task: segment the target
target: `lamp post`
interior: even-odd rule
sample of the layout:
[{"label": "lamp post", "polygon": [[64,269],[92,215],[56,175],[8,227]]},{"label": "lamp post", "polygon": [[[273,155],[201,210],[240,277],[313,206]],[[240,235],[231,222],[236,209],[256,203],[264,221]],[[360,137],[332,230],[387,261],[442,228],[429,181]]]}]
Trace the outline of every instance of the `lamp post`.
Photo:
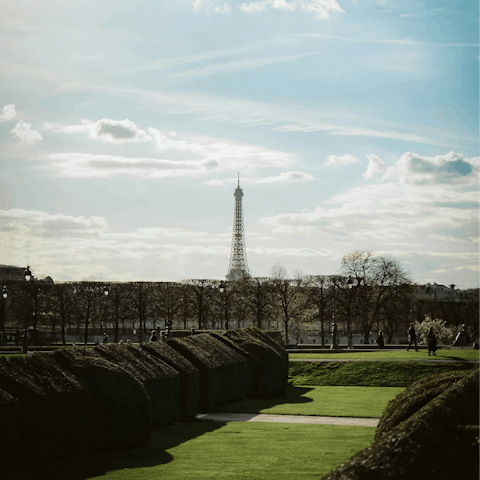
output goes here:
[{"label": "lamp post", "polygon": [[222,302],[222,307],[225,324],[225,329],[228,330],[228,321],[226,307],[226,298],[225,300],[226,294],[226,290],[227,286],[223,279],[220,283],[219,287],[218,287],[221,294]]},{"label": "lamp post", "polygon": [[[347,348],[349,349],[353,349],[352,335],[351,326],[351,314],[352,306],[350,303],[349,307],[349,311],[347,327],[347,341],[348,345]],[[353,286],[353,281],[352,277],[349,276],[347,280],[347,284],[349,291],[350,300],[351,300],[350,291]]]},{"label": "lamp post", "polygon": [[[28,292],[30,296],[34,303],[33,308],[33,312],[30,302],[28,307],[30,311],[30,315],[29,323],[32,323],[28,328],[29,331],[33,330],[32,337],[32,344],[34,344],[36,340],[36,319],[35,304],[33,280],[33,275],[28,265],[24,271],[24,276],[27,286]],[[25,327],[23,337],[23,348],[24,350],[28,349],[28,336],[27,329]]]},{"label": "lamp post", "polygon": [[[105,330],[107,330],[107,303],[109,292],[109,288],[107,284],[104,284],[103,288],[103,292],[105,301],[103,320],[103,324],[105,325]],[[101,323],[101,333],[103,333],[103,328]]]},{"label": "lamp post", "polygon": [[1,307],[1,334],[0,345],[6,345],[5,328],[5,307],[6,299],[8,295],[8,293],[6,285],[4,285],[2,290]]},{"label": "lamp post", "polygon": [[333,282],[333,303],[332,322],[331,326],[332,340],[332,344],[330,348],[332,349],[336,349],[338,348],[337,341],[337,332],[336,315],[336,280],[334,277]]}]

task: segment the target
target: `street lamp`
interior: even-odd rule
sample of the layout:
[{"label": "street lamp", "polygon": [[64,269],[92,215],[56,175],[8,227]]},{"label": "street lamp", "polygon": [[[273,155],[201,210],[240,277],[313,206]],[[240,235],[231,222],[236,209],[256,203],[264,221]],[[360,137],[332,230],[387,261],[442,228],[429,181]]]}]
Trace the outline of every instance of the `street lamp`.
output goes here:
[{"label": "street lamp", "polygon": [[32,276],[32,274],[29,268],[29,266],[28,265],[24,271],[24,277],[27,282],[29,282],[31,280]]},{"label": "street lamp", "polygon": [[336,313],[336,280],[334,277],[333,282],[333,303],[332,322],[331,326],[332,340],[332,344],[330,348],[333,349],[337,349],[338,345],[337,344],[337,330],[336,317],[335,319]]},{"label": "street lamp", "polygon": [[[347,327],[347,342],[348,344],[347,348],[349,349],[353,349],[352,335],[351,326],[351,306],[350,304],[349,311]],[[349,290],[352,288],[353,284],[353,279],[350,275],[347,281],[347,285]]]},{"label": "street lamp", "polygon": [[[33,330],[32,339],[32,344],[35,344],[36,340],[36,313],[35,309],[36,297],[36,293],[33,289],[33,275],[28,265],[24,271],[24,277],[28,286],[28,290],[31,297],[34,303],[33,308],[30,312],[30,322],[32,325],[28,327],[28,330]],[[24,335],[24,350],[25,348],[25,342],[28,341],[28,336],[25,328]],[[28,306],[31,307],[31,305]]]},{"label": "street lamp", "polygon": [[2,330],[1,333],[0,345],[5,345],[6,343],[5,330],[5,304],[8,293],[6,285],[4,285],[2,290],[1,311]]},{"label": "street lamp", "polygon": [[[103,323],[105,324],[105,330],[107,327],[106,328],[107,318],[107,300],[109,293],[109,288],[107,284],[104,284],[103,288],[103,292],[105,301],[104,312],[104,319]],[[101,323],[101,332],[99,333],[103,333],[103,327]]]},{"label": "street lamp", "polygon": [[223,311],[225,322],[225,329],[228,330],[228,321],[226,309],[226,301],[225,296],[227,287],[226,283],[222,280],[219,285],[219,290],[221,294]]}]

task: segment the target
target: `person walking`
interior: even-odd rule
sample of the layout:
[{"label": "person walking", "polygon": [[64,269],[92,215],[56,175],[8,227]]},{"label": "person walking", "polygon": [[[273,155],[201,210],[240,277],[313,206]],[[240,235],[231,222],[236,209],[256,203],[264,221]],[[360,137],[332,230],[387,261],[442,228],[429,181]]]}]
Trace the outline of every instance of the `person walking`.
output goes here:
[{"label": "person walking", "polygon": [[437,340],[432,326],[429,331],[427,336],[428,350],[429,357],[432,352],[435,357],[436,356],[437,342]]},{"label": "person walking", "polygon": [[409,344],[407,348],[407,351],[410,351],[409,350],[413,343],[415,346],[415,351],[418,351],[418,349],[416,333],[413,322],[412,324],[411,322],[408,332],[409,340]]},{"label": "person walking", "polygon": [[385,345],[384,340],[383,331],[379,331],[379,332],[376,342],[377,340],[378,347],[380,348],[384,348]]}]

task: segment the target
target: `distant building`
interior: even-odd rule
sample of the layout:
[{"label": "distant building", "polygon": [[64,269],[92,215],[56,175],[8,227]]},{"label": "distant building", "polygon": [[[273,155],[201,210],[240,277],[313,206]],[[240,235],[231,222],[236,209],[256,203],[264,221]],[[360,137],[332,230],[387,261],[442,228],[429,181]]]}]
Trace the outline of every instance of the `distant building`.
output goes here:
[{"label": "distant building", "polygon": [[464,302],[475,301],[479,299],[479,289],[468,289],[464,290],[456,289],[454,284],[447,286],[435,283],[433,284],[427,283],[427,284],[419,286],[419,292],[432,300],[448,301],[453,302]]},{"label": "distant building", "polygon": [[24,281],[24,267],[11,266],[5,265],[0,265],[0,282],[20,281]]},{"label": "distant building", "polygon": [[[25,267],[12,266],[6,265],[0,265],[0,285],[4,283],[9,282],[25,281]],[[49,283],[53,285],[54,281],[50,276],[46,276],[45,278],[41,279],[35,278],[32,274],[31,279],[37,282]]]}]

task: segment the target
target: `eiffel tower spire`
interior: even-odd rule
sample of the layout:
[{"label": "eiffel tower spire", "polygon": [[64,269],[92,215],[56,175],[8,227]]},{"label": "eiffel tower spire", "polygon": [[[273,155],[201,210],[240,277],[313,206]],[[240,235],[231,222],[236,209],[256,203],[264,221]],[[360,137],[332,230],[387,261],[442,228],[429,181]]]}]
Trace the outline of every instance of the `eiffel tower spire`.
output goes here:
[{"label": "eiffel tower spire", "polygon": [[248,268],[245,243],[244,232],[243,213],[242,202],[243,192],[239,184],[239,173],[237,187],[234,192],[235,201],[234,210],[234,216],[232,234],[232,241],[230,259],[227,276],[226,275],[227,280],[237,280],[243,278],[248,272]]}]

